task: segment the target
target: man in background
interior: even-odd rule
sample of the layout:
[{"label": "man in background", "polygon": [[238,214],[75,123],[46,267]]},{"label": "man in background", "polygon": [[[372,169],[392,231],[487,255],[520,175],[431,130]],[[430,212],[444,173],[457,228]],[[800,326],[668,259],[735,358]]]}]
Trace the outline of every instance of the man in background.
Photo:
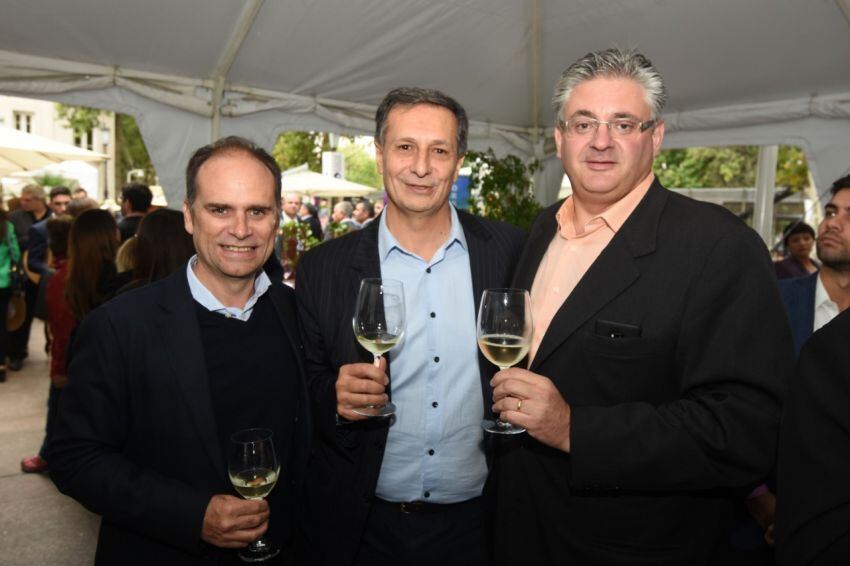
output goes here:
[{"label": "man in background", "polygon": [[149,211],[153,197],[152,193],[148,185],[140,183],[131,183],[122,187],[121,207],[122,217],[118,224],[122,242],[134,236],[142,219]]}]

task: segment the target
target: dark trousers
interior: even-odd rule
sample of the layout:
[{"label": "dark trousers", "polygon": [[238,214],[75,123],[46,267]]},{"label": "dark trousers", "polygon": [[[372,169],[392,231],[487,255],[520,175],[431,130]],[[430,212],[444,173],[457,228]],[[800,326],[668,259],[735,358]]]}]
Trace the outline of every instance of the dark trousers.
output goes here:
[{"label": "dark trousers", "polygon": [[39,452],[39,456],[49,462],[48,451],[49,453],[49,445],[52,439],[53,434],[57,417],[59,401],[61,397],[62,389],[54,387],[51,382],[49,391],[47,417],[44,440]]},{"label": "dark trousers", "polygon": [[376,498],[373,502],[355,562],[355,566],[432,566],[483,566],[487,563],[484,533],[484,508],[481,498],[420,512],[406,513],[401,510],[400,504],[386,502]]},{"label": "dark trousers", "polygon": [[10,333],[8,352],[9,358],[16,359],[22,359],[26,357],[28,353],[28,344],[35,305],[38,293],[38,286],[27,279],[25,287],[26,317],[21,327],[17,330]]},{"label": "dark trousers", "polygon": [[5,365],[6,358],[9,344],[9,334],[6,328],[5,319],[9,301],[11,297],[11,287],[10,287],[0,289],[0,313],[2,313],[2,320],[0,320],[0,365]]}]

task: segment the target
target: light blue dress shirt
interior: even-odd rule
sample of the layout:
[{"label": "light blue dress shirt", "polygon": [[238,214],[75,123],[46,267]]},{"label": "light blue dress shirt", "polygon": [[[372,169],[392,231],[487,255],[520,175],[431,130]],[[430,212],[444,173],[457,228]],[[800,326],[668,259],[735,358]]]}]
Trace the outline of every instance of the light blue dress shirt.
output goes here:
[{"label": "light blue dress shirt", "polygon": [[187,276],[190,292],[194,300],[210,311],[219,313],[228,318],[235,318],[242,321],[248,321],[257,301],[271,286],[271,281],[262,269],[255,279],[253,293],[242,309],[235,307],[228,307],[222,304],[203,284],[196,275],[193,268],[199,259],[194,254],[187,264]]},{"label": "light blue dress shirt", "polygon": [[426,501],[436,503],[456,503],[480,496],[487,476],[481,422],[484,411],[477,350],[475,308],[467,243],[455,209],[451,207],[451,233],[429,262],[403,249],[387,228],[385,215],[381,215],[378,240],[382,277],[400,280],[404,285],[406,316],[406,329],[403,339],[390,353],[392,399],[397,408],[394,421],[390,427],[376,491],[377,497],[390,501]]}]

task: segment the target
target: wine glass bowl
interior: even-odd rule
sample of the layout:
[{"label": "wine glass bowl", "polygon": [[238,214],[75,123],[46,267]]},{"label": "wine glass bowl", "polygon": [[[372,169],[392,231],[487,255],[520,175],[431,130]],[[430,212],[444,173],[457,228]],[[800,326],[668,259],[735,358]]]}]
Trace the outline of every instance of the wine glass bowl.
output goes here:
[{"label": "wine glass bowl", "polygon": [[[374,355],[374,366],[379,366],[381,356],[396,346],[404,334],[405,322],[405,305],[403,285],[401,281],[389,279],[367,278],[361,281],[352,322],[355,337],[360,345]],[[389,402],[384,405],[353,408],[355,413],[369,417],[386,417],[395,413],[395,405]]]},{"label": "wine glass bowl", "polygon": [[[255,500],[264,499],[273,489],[278,478],[280,468],[274,447],[272,431],[268,429],[254,428],[240,431],[231,435],[231,449],[228,461],[228,473],[232,486],[243,498]],[[248,562],[262,562],[277,555],[281,550],[262,536],[238,553],[241,560]]]},{"label": "wine glass bowl", "polygon": [[[527,355],[530,345],[532,333],[531,301],[527,290],[506,288],[504,289],[488,289],[483,292],[479,309],[477,324],[477,337],[480,350],[487,359],[503,371],[517,364]],[[517,434],[525,431],[525,429],[498,419],[493,420],[485,419],[482,424],[485,431],[498,434]]]}]

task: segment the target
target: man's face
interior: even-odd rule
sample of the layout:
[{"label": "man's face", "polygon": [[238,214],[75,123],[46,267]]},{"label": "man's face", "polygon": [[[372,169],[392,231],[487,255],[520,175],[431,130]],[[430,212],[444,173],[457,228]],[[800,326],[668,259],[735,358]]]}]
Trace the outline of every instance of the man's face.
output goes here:
[{"label": "man's face", "polygon": [[50,207],[54,215],[59,215],[65,213],[69,202],[71,201],[71,197],[67,195],[57,195],[50,199]]},{"label": "man's face", "polygon": [[[664,132],[663,122],[643,132],[636,131],[627,137],[614,137],[605,124],[600,124],[596,132],[574,137],[568,136],[564,129],[556,127],[554,132],[557,150],[565,171],[570,180],[575,199],[590,206],[607,208],[625,196],[650,174],[654,157],[660,148]],[[643,122],[651,120],[651,109],[647,102],[645,89],[634,80],[623,78],[597,78],[583,82],[574,88],[563,109],[564,120],[583,116],[605,121],[627,118]]]},{"label": "man's face", "polygon": [[389,199],[397,212],[425,216],[434,214],[447,206],[449,194],[463,161],[457,154],[457,122],[453,113],[445,108],[428,104],[418,104],[411,107],[397,106],[390,111],[387,117],[383,146],[376,143],[376,156],[378,172],[382,174]]},{"label": "man's face", "polygon": [[20,205],[22,209],[28,212],[36,211],[39,207],[40,200],[34,196],[28,193],[22,193],[20,199]]},{"label": "man's face", "polygon": [[187,202],[183,206],[185,228],[192,235],[198,257],[197,272],[199,278],[207,286],[225,285],[236,280],[252,279],[272,252],[278,220],[276,209],[275,179],[270,171],[260,162],[243,151],[217,154],[204,163],[198,171],[196,199],[190,210]]},{"label": "man's face", "polygon": [[282,208],[286,215],[290,217],[296,217],[301,206],[301,200],[300,196],[293,194],[286,194],[283,199],[282,204]]},{"label": "man's face", "polygon": [[839,190],[825,207],[825,217],[818,228],[817,251],[819,259],[827,266],[834,268],[850,268],[850,187]]},{"label": "man's face", "polygon": [[353,213],[353,219],[357,222],[361,224],[366,221],[369,217],[368,212],[364,204],[359,203],[355,205]]},{"label": "man's face", "polygon": [[381,213],[384,207],[384,204],[382,200],[378,200],[374,205],[374,211],[376,216]]},{"label": "man's face", "polygon": [[814,244],[814,238],[808,232],[802,232],[794,234],[788,238],[788,242],[787,245],[789,254],[794,258],[803,259],[809,258]]},{"label": "man's face", "polygon": [[345,215],[341,210],[341,209],[336,206],[335,206],[332,211],[331,218],[333,222],[340,222],[347,217]]}]

